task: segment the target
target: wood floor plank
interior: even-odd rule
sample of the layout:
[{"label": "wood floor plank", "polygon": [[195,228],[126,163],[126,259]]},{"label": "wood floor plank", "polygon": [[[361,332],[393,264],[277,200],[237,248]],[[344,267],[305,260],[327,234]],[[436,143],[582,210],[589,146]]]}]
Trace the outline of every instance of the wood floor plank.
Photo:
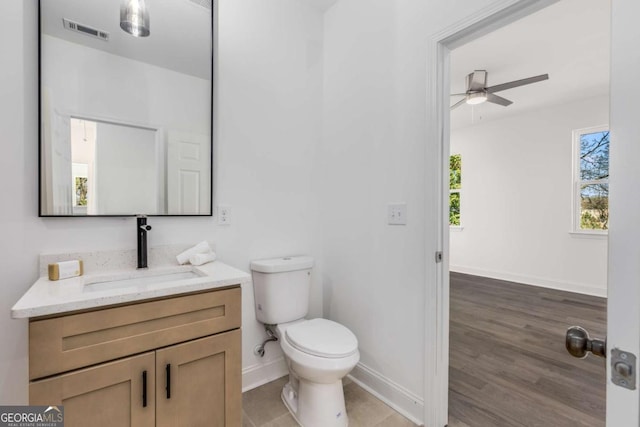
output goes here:
[{"label": "wood floor plank", "polygon": [[450,289],[450,383],[449,390],[450,426],[488,427],[501,426],[568,426],[600,427],[605,425],[605,360],[591,356],[583,360],[572,358],[564,349],[564,336],[567,328],[574,325],[584,326],[593,336],[604,337],[606,333],[606,299],[451,272]]}]

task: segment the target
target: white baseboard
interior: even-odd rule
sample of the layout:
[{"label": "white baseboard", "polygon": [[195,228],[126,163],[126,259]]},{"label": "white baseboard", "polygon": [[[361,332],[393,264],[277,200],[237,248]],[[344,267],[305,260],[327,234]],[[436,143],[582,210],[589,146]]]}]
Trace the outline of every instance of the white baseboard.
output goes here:
[{"label": "white baseboard", "polygon": [[499,272],[469,267],[450,265],[449,268],[451,272],[455,272],[502,280],[510,281],[535,286],[577,293],[601,297],[606,298],[607,294],[607,289],[593,286],[587,286],[580,284],[537,277],[503,272]]},{"label": "white baseboard", "polygon": [[422,425],[424,407],[424,403],[423,399],[377,372],[359,362],[358,364],[348,376],[353,381],[417,425]]},{"label": "white baseboard", "polygon": [[255,364],[242,369],[242,391],[243,393],[249,390],[253,389],[289,374],[288,373],[288,369],[283,356],[276,359],[262,364]]}]

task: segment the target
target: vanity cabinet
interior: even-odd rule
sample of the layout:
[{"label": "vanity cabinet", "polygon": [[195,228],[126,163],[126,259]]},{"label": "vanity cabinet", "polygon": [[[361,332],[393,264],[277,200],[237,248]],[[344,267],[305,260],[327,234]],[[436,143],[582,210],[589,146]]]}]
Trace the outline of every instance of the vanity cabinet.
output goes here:
[{"label": "vanity cabinet", "polygon": [[241,426],[241,322],[240,287],[211,291],[57,316],[31,319],[29,326],[30,405],[63,405],[65,409],[65,425],[69,427],[80,426]]},{"label": "vanity cabinet", "polygon": [[[146,427],[155,425],[155,355],[153,351],[144,354],[120,360],[30,383],[29,392],[30,405],[64,405],[65,425],[72,426],[85,426],[89,425],[106,426],[137,426]],[[143,392],[145,384],[147,405],[143,405]],[[145,372],[146,384],[142,381]]]}]

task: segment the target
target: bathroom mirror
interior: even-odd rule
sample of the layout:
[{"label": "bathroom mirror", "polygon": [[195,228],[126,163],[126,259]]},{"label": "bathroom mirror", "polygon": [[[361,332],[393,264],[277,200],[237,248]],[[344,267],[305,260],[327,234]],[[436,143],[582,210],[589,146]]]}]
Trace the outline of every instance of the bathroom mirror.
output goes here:
[{"label": "bathroom mirror", "polygon": [[212,126],[213,8],[210,0],[39,0],[40,130],[40,216],[212,215]]}]

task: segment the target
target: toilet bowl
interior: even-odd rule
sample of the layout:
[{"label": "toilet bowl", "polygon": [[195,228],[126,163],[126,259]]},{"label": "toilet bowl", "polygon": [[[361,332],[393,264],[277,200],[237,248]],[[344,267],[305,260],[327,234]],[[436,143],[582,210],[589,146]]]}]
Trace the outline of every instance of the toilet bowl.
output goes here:
[{"label": "toilet bowl", "polygon": [[282,400],[298,423],[305,427],[340,427],[348,425],[342,382],[342,378],[348,374],[357,364],[360,356],[357,346],[357,339],[350,330],[338,323],[323,319],[318,318],[278,325],[276,331],[290,371],[290,380],[282,390]]},{"label": "toilet bowl", "polygon": [[254,292],[256,319],[266,325],[278,338],[289,369],[289,382],[284,386],[281,394],[283,402],[299,424],[305,427],[347,427],[348,421],[344,399],[342,380],[356,365],[360,357],[357,338],[347,327],[329,320],[318,318],[307,320],[313,258],[304,256],[251,261]]}]

